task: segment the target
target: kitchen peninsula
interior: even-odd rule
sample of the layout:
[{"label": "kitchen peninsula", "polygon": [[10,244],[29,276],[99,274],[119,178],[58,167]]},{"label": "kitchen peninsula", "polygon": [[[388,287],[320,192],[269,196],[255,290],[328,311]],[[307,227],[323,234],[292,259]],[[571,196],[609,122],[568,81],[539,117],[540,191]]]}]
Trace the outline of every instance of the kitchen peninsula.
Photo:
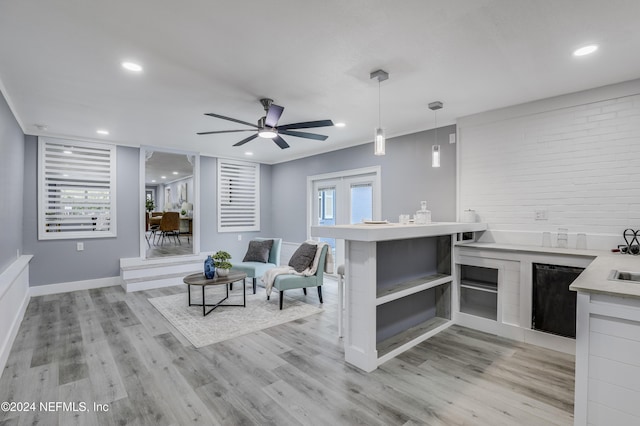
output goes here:
[{"label": "kitchen peninsula", "polygon": [[418,344],[451,325],[452,300],[456,299],[452,293],[457,291],[453,283],[453,263],[452,249],[458,233],[485,231],[487,225],[480,223],[439,222],[422,225],[385,223],[327,226],[311,226],[312,237],[336,238],[345,240],[345,267],[346,291],[345,336],[344,340],[346,361],[368,372],[375,370],[379,365]]},{"label": "kitchen peninsula", "polygon": [[578,292],[577,303],[576,365],[575,380],[575,410],[574,417],[576,425],[596,424],[640,424],[640,410],[637,405],[640,398],[640,272],[640,257],[617,254],[605,254],[597,257],[581,275],[571,284],[570,289]]}]

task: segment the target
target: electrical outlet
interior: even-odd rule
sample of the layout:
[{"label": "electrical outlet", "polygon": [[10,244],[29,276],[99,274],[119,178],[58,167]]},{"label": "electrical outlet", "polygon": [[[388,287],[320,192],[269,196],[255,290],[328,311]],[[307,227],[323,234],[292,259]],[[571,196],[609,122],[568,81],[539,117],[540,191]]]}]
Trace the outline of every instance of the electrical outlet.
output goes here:
[{"label": "electrical outlet", "polygon": [[535,220],[538,221],[544,220],[548,220],[548,211],[546,210],[535,210]]},{"label": "electrical outlet", "polygon": [[84,250],[84,246],[83,242],[77,242],[77,251],[82,251]]},{"label": "electrical outlet", "polygon": [[240,233],[238,236],[238,241],[242,241],[242,236]]},{"label": "electrical outlet", "polygon": [[456,133],[452,133],[450,134],[449,135],[449,143],[451,144],[455,144],[456,142]]}]

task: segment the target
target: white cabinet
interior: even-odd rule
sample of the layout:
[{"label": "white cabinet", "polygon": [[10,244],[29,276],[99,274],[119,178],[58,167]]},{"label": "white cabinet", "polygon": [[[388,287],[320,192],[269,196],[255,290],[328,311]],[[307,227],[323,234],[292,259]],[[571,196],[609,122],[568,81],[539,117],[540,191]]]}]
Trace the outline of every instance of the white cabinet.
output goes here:
[{"label": "white cabinet", "polygon": [[501,332],[501,324],[518,326],[520,317],[520,262],[509,260],[466,255],[457,255],[456,264],[459,300],[454,300],[454,304],[457,308],[454,317],[457,323],[469,327],[492,333],[505,335],[512,337],[509,333]]},{"label": "white cabinet", "polygon": [[631,297],[619,297],[594,293],[579,292],[577,311],[575,409],[574,417],[576,425],[640,425],[640,299]]},{"label": "white cabinet", "polygon": [[[569,252],[546,252],[541,248],[522,246],[514,246],[485,243],[458,244],[455,248],[456,280],[454,284],[453,301],[454,311],[452,316],[455,323],[486,332],[572,354],[575,354],[575,342],[570,338],[532,329],[533,273],[533,264],[540,263],[584,268],[594,259],[582,253],[576,255]],[[482,294],[483,289],[487,294]]]},{"label": "white cabinet", "polygon": [[464,264],[459,264],[460,302],[460,312],[481,317],[495,321],[497,319],[498,297],[498,269],[494,268]]}]

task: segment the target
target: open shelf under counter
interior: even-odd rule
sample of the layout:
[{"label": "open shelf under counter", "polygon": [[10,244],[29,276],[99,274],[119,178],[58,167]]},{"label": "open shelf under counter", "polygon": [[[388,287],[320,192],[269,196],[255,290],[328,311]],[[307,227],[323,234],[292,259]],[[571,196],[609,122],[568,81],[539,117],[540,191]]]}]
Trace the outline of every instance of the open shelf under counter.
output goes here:
[{"label": "open shelf under counter", "polygon": [[378,364],[381,364],[436,334],[449,326],[454,322],[448,319],[435,316],[425,321],[387,339],[382,341],[377,344],[378,360]]},{"label": "open shelf under counter", "polygon": [[345,361],[367,372],[373,371],[381,364],[436,334],[452,324],[452,301],[457,293],[453,281],[455,277],[452,246],[458,232],[478,232],[486,230],[486,224],[476,223],[454,223],[450,222],[421,225],[402,225],[393,223],[325,226],[313,226],[310,234],[314,237],[345,239],[345,285],[346,314],[347,318],[344,342]]},{"label": "open shelf under counter", "polygon": [[399,283],[396,286],[379,289],[377,291],[376,305],[384,304],[437,286],[452,281],[451,275],[434,273],[434,274]]},{"label": "open shelf under counter", "polygon": [[478,304],[467,304],[461,307],[460,313],[495,321],[497,320],[497,308],[494,306]]},{"label": "open shelf under counter", "polygon": [[460,287],[469,289],[474,290],[487,292],[492,293],[497,293],[498,291],[496,283],[481,281],[477,280],[461,279],[460,282]]}]

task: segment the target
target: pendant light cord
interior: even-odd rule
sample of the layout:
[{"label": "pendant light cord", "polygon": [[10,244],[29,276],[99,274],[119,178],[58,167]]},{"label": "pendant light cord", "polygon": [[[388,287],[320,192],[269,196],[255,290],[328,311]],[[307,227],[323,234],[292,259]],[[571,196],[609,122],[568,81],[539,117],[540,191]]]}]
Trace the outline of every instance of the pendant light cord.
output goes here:
[{"label": "pendant light cord", "polygon": [[378,79],[379,87],[379,126],[377,127],[381,128],[381,84],[380,79]]},{"label": "pendant light cord", "polygon": [[434,145],[436,145],[438,144],[437,137],[437,110],[434,110],[434,116],[435,134],[435,138],[434,136],[435,141]]}]

